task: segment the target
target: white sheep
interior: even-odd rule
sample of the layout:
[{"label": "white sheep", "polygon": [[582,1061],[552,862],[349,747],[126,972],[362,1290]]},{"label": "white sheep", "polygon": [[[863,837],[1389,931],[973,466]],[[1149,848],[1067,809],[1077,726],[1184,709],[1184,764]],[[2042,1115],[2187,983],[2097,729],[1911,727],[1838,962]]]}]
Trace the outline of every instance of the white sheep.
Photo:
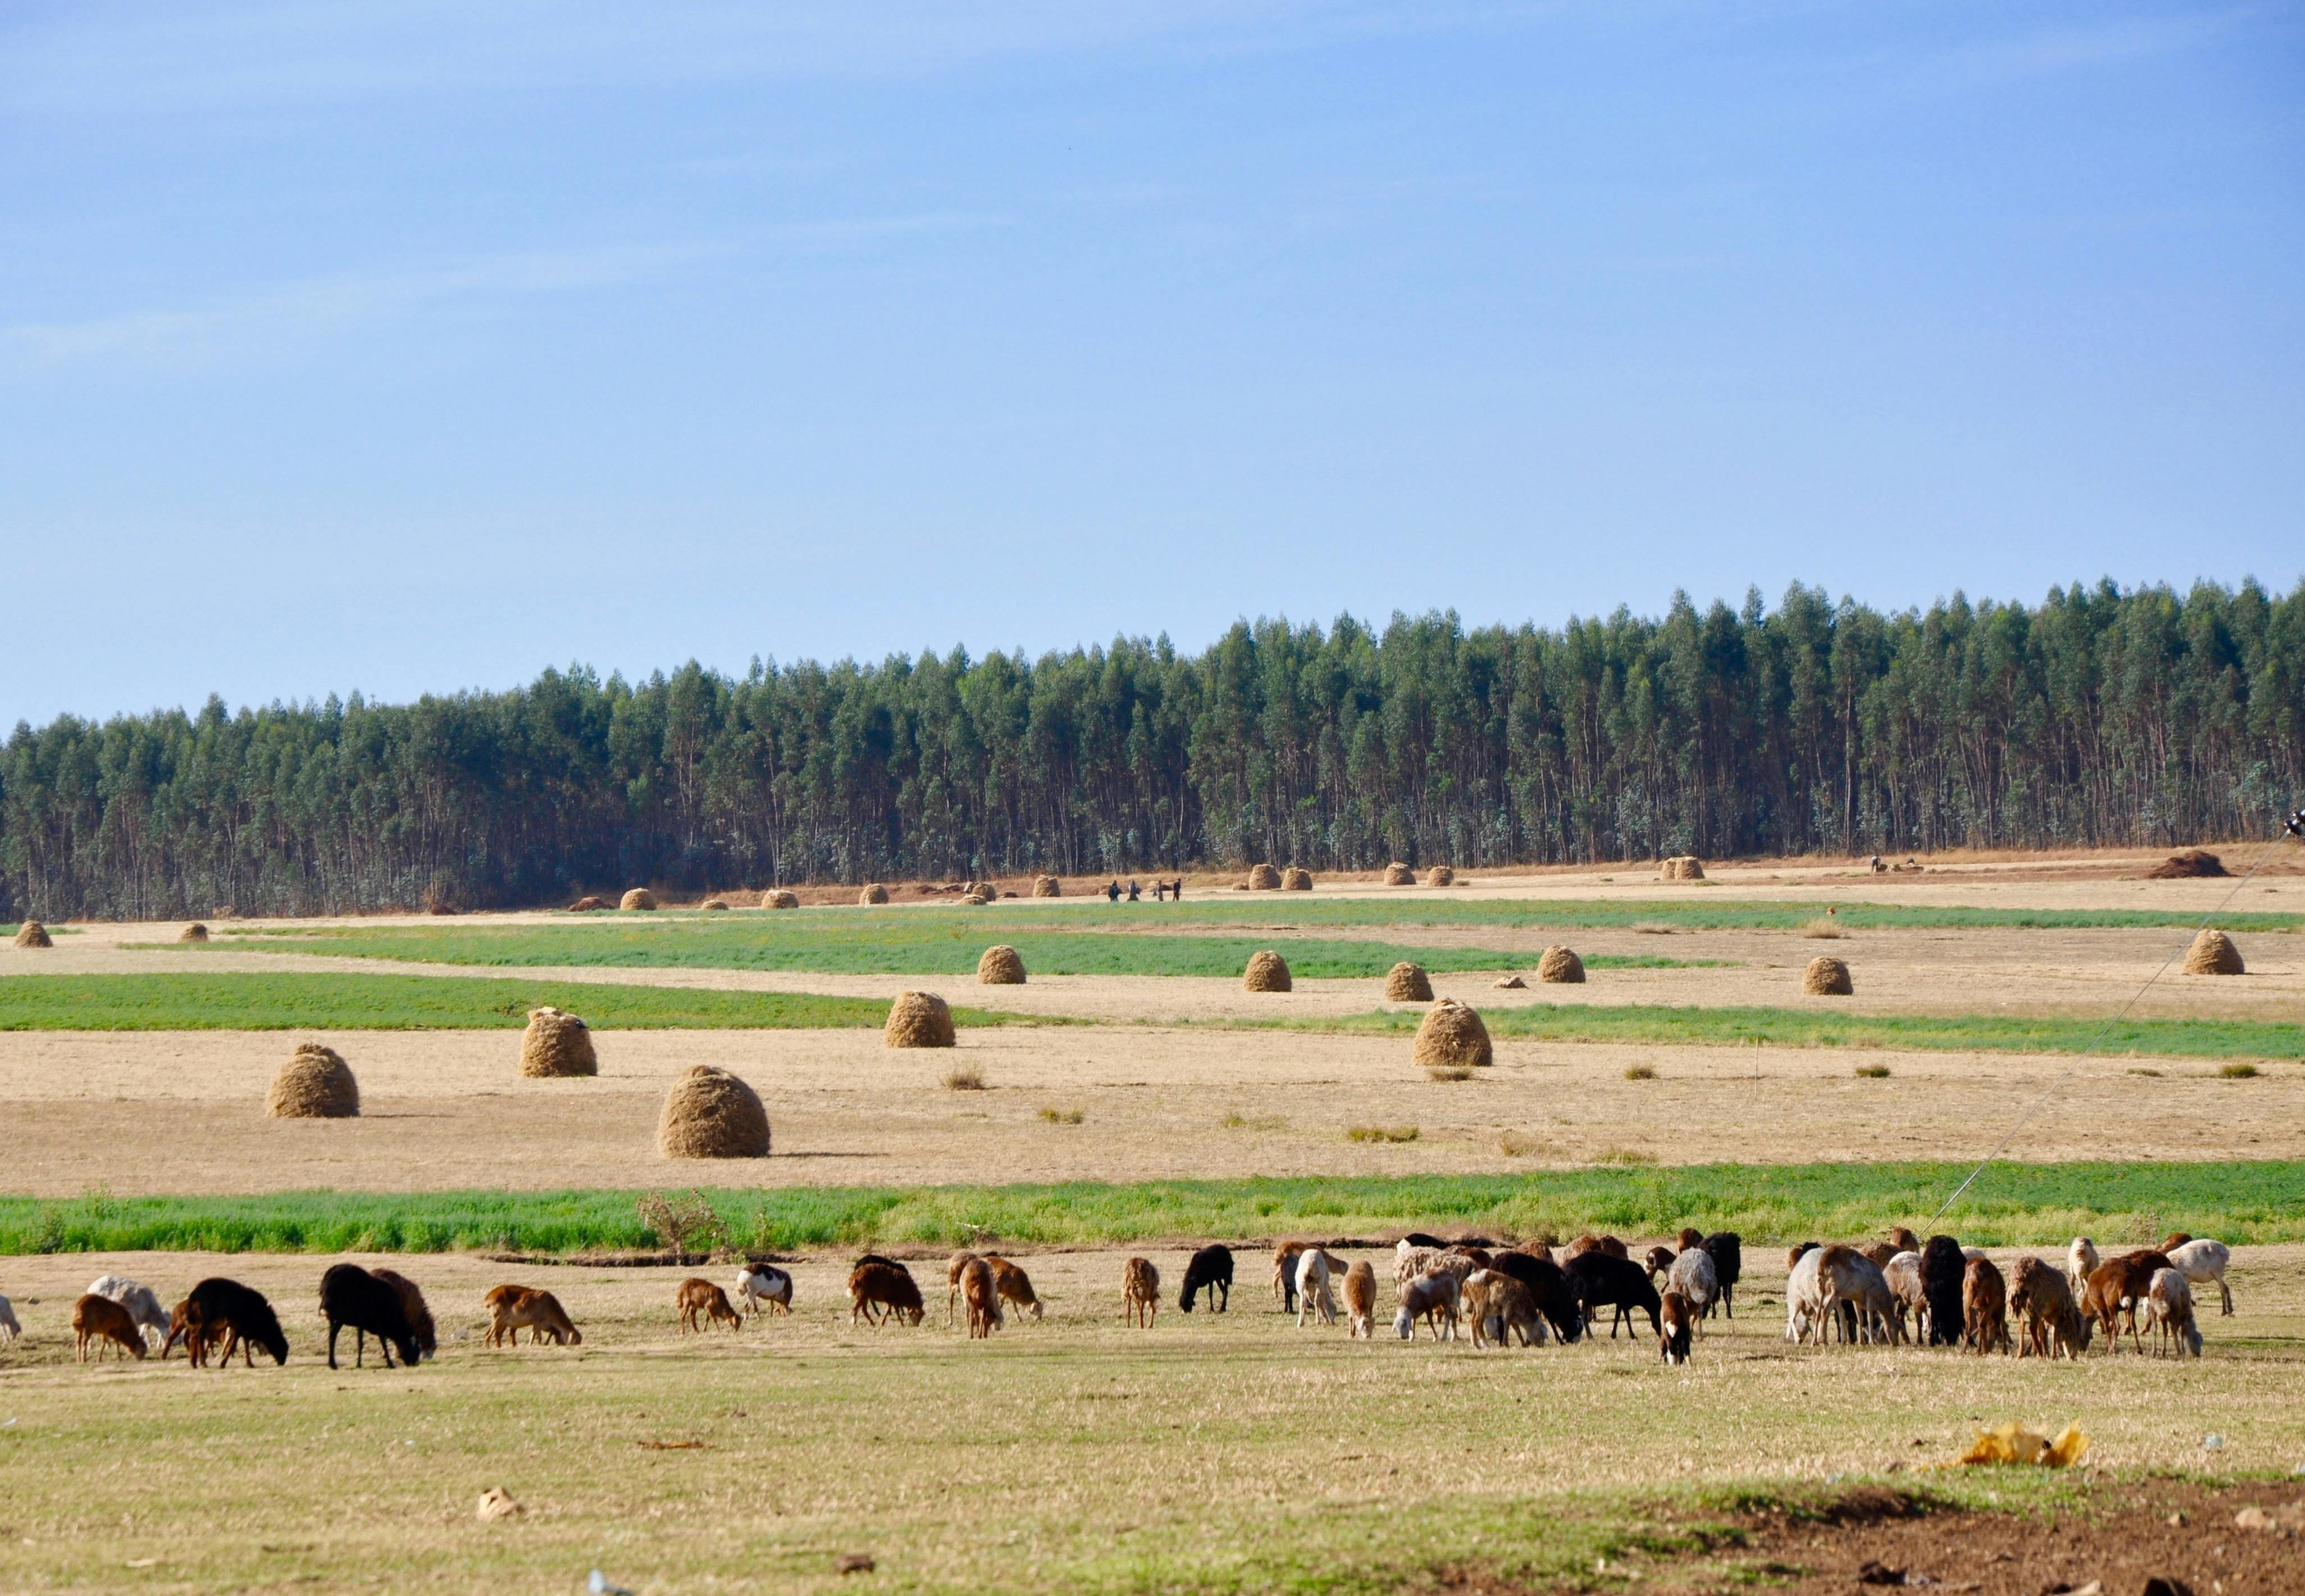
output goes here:
[{"label": "white sheep", "polygon": [[2230,1252],[2225,1244],[2213,1240],[2198,1239],[2181,1245],[2167,1254],[2171,1267],[2182,1273],[2191,1285],[2205,1285],[2214,1279],[2220,1290],[2222,1316],[2231,1316],[2234,1311],[2231,1291],[2225,1280],[2225,1271],[2230,1261]]},{"label": "white sheep", "polygon": [[141,1330],[149,1346],[157,1348],[166,1342],[171,1318],[153,1291],[131,1278],[108,1274],[93,1281],[87,1289],[88,1294],[102,1296],[121,1304]]},{"label": "white sheep", "polygon": [[2156,1352],[2172,1338],[2176,1342],[2181,1358],[2188,1350],[2198,1359],[2202,1353],[2202,1337],[2195,1321],[2193,1299],[2188,1278],[2174,1267],[2155,1270],[2143,1307],[2149,1320],[2157,1327]]},{"label": "white sheep", "polygon": [[744,1300],[747,1312],[758,1314],[765,1303],[787,1312],[790,1312],[793,1290],[792,1278],[785,1271],[765,1263],[748,1263],[741,1267],[736,1283],[735,1294]]},{"label": "white sheep", "polygon": [[21,1329],[13,1311],[13,1307],[8,1298],[0,1295],[0,1346],[13,1342],[21,1335]]},{"label": "white sheep", "polygon": [[1396,1332],[1402,1340],[1414,1340],[1416,1320],[1426,1320],[1435,1340],[1457,1338],[1460,1282],[1449,1271],[1436,1269],[1399,1286],[1399,1309],[1395,1321]]},{"label": "white sheep", "polygon": [[1316,1313],[1321,1322],[1333,1325],[1338,1316],[1337,1305],[1329,1284],[1332,1268],[1341,1274],[1341,1267],[1319,1247],[1310,1247],[1299,1255],[1297,1266],[1296,1283],[1298,1303],[1297,1326],[1300,1329],[1306,1326],[1307,1313]]},{"label": "white sheep", "polygon": [[2086,1290],[2088,1279],[2100,1265],[2100,1256],[2091,1239],[2086,1236],[2076,1236],[2070,1245],[2065,1271],[2077,1303],[2081,1299]]},{"label": "white sheep", "polygon": [[1895,1303],[1894,1315],[1900,1337],[1905,1333],[1904,1315],[1909,1310],[1915,1317],[1911,1334],[1914,1340],[1924,1346],[1929,1345],[1929,1316],[1927,1297],[1921,1282],[1919,1253],[1909,1250],[1894,1254],[1882,1271]]},{"label": "white sheep", "polygon": [[1786,1287],[1787,1327],[1784,1338],[1790,1342],[1804,1342],[1814,1329],[1821,1344],[1825,1335],[1824,1285],[1819,1272],[1823,1249],[1813,1248],[1800,1255],[1789,1272]]}]

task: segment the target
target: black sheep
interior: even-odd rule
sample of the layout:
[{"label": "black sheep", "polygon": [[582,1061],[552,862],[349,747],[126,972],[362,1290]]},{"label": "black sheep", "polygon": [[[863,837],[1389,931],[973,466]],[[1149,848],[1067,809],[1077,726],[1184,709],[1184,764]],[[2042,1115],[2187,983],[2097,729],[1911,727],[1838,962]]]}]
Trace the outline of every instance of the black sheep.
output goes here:
[{"label": "black sheep", "polygon": [[1234,1259],[1229,1248],[1221,1244],[1200,1248],[1192,1255],[1186,1271],[1179,1299],[1181,1312],[1193,1312],[1196,1297],[1205,1289],[1212,1312],[1224,1312],[1229,1307],[1229,1288],[1234,1274]]},{"label": "black sheep", "polygon": [[251,1345],[262,1346],[282,1366],[288,1356],[288,1342],[268,1300],[259,1293],[227,1278],[209,1278],[198,1282],[184,1301],[185,1319],[203,1349],[222,1336],[224,1342],[219,1362],[220,1367],[236,1346],[248,1366],[252,1367]]},{"label": "black sheep", "polygon": [[1947,1235],[1933,1235],[1921,1251],[1919,1267],[1923,1295],[1929,1312],[1929,1345],[1959,1345],[1965,1324],[1962,1286],[1967,1261],[1957,1241]]},{"label": "black sheep", "polygon": [[378,1337],[387,1368],[392,1367],[395,1349],[411,1368],[420,1363],[422,1353],[398,1286],[378,1279],[359,1266],[342,1262],[326,1270],[320,1286],[321,1311],[328,1324],[328,1361],[331,1370],[337,1368],[336,1351],[339,1330],[348,1324],[356,1330],[356,1368],[364,1363],[364,1341],[369,1333]]},{"label": "black sheep", "polygon": [[1548,1257],[1516,1250],[1508,1250],[1495,1254],[1489,1267],[1522,1283],[1528,1288],[1539,1312],[1551,1323],[1562,1344],[1574,1344],[1583,1333],[1584,1320],[1577,1291],[1565,1272]]},{"label": "black sheep", "polygon": [[1646,1270],[1639,1263],[1598,1252],[1586,1252],[1569,1261],[1565,1271],[1583,1303],[1587,1321],[1597,1329],[1597,1311],[1604,1306],[1616,1309],[1611,1332],[1612,1340],[1631,1310],[1644,1311],[1651,1321],[1653,1333],[1663,1335],[1659,1322],[1660,1298]]},{"label": "black sheep", "polygon": [[1452,1244],[1438,1237],[1423,1232],[1410,1232],[1401,1238],[1402,1242],[1413,1248],[1430,1248],[1435,1250],[1443,1250]]},{"label": "black sheep", "polygon": [[[1717,1302],[1728,1318],[1733,1320],[1733,1288],[1741,1277],[1741,1238],[1738,1233],[1723,1231],[1705,1237],[1698,1245],[1712,1258],[1720,1291]],[[1709,1305],[1705,1315],[1709,1318],[1713,1310]]]}]

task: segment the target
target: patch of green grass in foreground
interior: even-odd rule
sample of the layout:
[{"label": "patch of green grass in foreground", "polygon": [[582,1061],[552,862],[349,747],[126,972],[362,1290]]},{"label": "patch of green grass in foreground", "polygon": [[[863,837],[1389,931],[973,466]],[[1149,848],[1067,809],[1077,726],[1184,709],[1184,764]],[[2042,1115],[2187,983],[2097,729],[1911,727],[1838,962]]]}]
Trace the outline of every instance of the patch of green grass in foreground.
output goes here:
[{"label": "patch of green grass in foreground", "polygon": [[[2275,1021],[2189,1019],[2131,1020],[2111,1026],[2100,1019],[2002,1015],[1841,1015],[1809,1010],[1756,1006],[1718,1006],[1534,1005],[1486,1010],[1483,1016],[1493,1036],[1551,1040],[1669,1045],[1748,1045],[2066,1054],[2080,1052],[2102,1037],[2097,1050],[2109,1056],[2305,1059],[2305,1024]],[[1347,1031],[1413,1031],[1422,1021],[1422,1010],[1398,1009],[1334,1017],[1177,1022],[1225,1027]]]},{"label": "patch of green grass in foreground", "polygon": [[[1153,921],[1105,929],[1081,929],[1089,915],[1073,911],[1041,922],[961,912],[812,910],[730,919],[727,916],[492,927],[316,928],[221,938],[204,946],[210,951],[260,947],[264,951],[499,966],[761,969],[807,972],[972,975],[984,947],[999,941],[1016,947],[1031,973],[1050,975],[1238,976],[1251,954],[1263,947],[1280,948],[1296,976],[1309,979],[1381,976],[1398,961],[1410,960],[1435,972],[1486,971],[1527,963],[1532,955],[1477,947],[1433,947],[1280,934],[1175,935]],[[1654,955],[1599,955],[1585,960],[1593,968],[1671,967],[1719,963]]]},{"label": "patch of green grass in foreground", "polygon": [[[880,1243],[947,1245],[994,1237],[1012,1244],[1087,1244],[1212,1235],[1246,1240],[1296,1235],[1369,1235],[1406,1227],[1468,1227],[1514,1236],[1603,1229],[1627,1235],[1670,1235],[1683,1225],[1737,1230],[1756,1244],[1871,1234],[1896,1222],[1920,1226],[1968,1172],[1966,1165],[1903,1163],[1582,1169],[1480,1176],[1323,1177],[902,1188],[800,1187],[702,1191],[735,1245],[782,1250]],[[364,1193],[305,1192],[250,1196],[0,1198],[0,1253],[103,1251],[430,1252],[479,1248],[559,1254],[657,1245],[637,1216],[634,1191]],[[2241,1244],[2305,1240],[2305,1162],[1995,1164],[1939,1226],[1973,1244],[2058,1245],[2076,1233],[2151,1240],[2175,1227]]]},{"label": "patch of green grass in foreground", "polygon": [[[579,1014],[594,1029],[811,1029],[882,1026],[888,1001],[815,995],[437,976],[218,972],[206,974],[39,975],[0,977],[0,1031],[387,1030],[520,1028],[531,1009],[549,1004]],[[956,1007],[955,1019],[964,1025],[1065,1023],[1068,1022]]]}]

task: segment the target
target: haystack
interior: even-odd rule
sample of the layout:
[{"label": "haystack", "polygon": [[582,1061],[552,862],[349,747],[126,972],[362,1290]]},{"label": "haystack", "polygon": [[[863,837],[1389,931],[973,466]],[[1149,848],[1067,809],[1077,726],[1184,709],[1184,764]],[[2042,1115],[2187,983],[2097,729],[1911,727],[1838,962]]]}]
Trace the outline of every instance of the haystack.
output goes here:
[{"label": "haystack", "polygon": [[1525,989],[1527,983],[1518,974],[1510,974],[1493,982],[1493,988],[1501,989]]},{"label": "haystack", "polygon": [[2240,975],[2245,973],[2244,963],[2236,947],[2225,933],[2215,929],[2205,929],[2199,933],[2187,952],[2182,967],[2185,973],[2209,975]]},{"label": "haystack", "polygon": [[52,938],[43,924],[36,920],[27,919],[21,925],[13,939],[13,946],[21,949],[53,947]]},{"label": "haystack", "polygon": [[1261,950],[1252,955],[1246,964],[1243,980],[1244,990],[1255,992],[1288,992],[1292,990],[1291,973],[1286,962],[1278,953],[1271,950]]},{"label": "haystack", "polygon": [[549,1006],[531,1011],[521,1048],[521,1074],[532,1078],[594,1076],[599,1073],[596,1054],[587,1024],[580,1018]]},{"label": "haystack", "polygon": [[1426,873],[1425,883],[1427,887],[1441,887],[1453,886],[1455,879],[1452,868],[1445,864],[1439,864],[1432,867]]},{"label": "haystack", "polygon": [[585,913],[604,910],[609,905],[602,896],[586,895],[573,902],[568,907],[569,913]]},{"label": "haystack", "polygon": [[981,956],[976,977],[981,985],[1026,984],[1026,971],[1021,957],[1014,947],[1005,945],[996,945],[987,948]]},{"label": "haystack", "polygon": [[981,899],[986,902],[997,900],[999,896],[999,889],[995,883],[989,881],[974,881],[966,885],[965,896]]},{"label": "haystack", "polygon": [[1268,863],[1259,863],[1250,868],[1245,883],[1250,891],[1279,890],[1282,885],[1282,879],[1279,871]]},{"label": "haystack", "polygon": [[2147,872],[2148,879],[2224,878],[2228,874],[2218,855],[2205,849],[2190,848],[2179,851]]},{"label": "haystack", "polygon": [[1387,866],[1383,875],[1383,885],[1396,887],[1415,885],[1415,873],[1405,862],[1394,862]]},{"label": "haystack", "polygon": [[800,906],[800,902],[795,893],[787,889],[769,889],[761,894],[760,906],[764,909],[793,909]]},{"label": "haystack", "polygon": [[659,1143],[661,1155],[673,1158],[750,1158],[769,1156],[771,1144],[770,1125],[760,1098],[747,1083],[723,1069],[702,1065],[690,1067],[677,1079],[666,1098],[659,1123]]},{"label": "haystack", "polygon": [[209,932],[206,923],[193,922],[185,927],[179,934],[178,941],[191,943],[206,943],[209,938]]},{"label": "haystack", "polygon": [[619,909],[625,911],[653,911],[659,906],[653,893],[645,888],[636,887],[625,892],[619,903]]},{"label": "haystack", "polygon": [[1060,897],[1060,885],[1058,877],[1051,875],[1035,875],[1033,879],[1032,896],[1035,897]]},{"label": "haystack", "polygon": [[1385,980],[1384,999],[1394,1002],[1430,1002],[1433,996],[1428,973],[1422,966],[1413,962],[1402,961],[1392,966]]},{"label": "haystack", "polygon": [[355,1078],[344,1059],[331,1048],[315,1042],[301,1044],[273,1080],[267,1099],[267,1114],[273,1117],[352,1117],[360,1115],[359,1093]]},{"label": "haystack", "polygon": [[889,896],[885,885],[875,882],[865,885],[859,893],[858,901],[859,905],[887,904],[889,901]]},{"label": "haystack", "polygon": [[1309,870],[1299,867],[1290,867],[1282,873],[1282,889],[1293,891],[1308,891],[1314,888],[1314,879]]},{"label": "haystack", "polygon": [[1706,879],[1702,860],[1692,855],[1669,857],[1662,862],[1661,879],[1668,880],[1694,880]]},{"label": "haystack", "polygon": [[983,906],[990,901],[987,896],[979,892],[972,890],[964,895],[958,901],[963,904],[974,906]]},{"label": "haystack", "polygon": [[940,996],[928,992],[902,991],[892,1003],[884,1031],[884,1044],[890,1048],[949,1048],[957,1045],[957,1033],[948,1005]]},{"label": "haystack", "polygon": [[713,912],[727,911],[731,905],[724,899],[714,897],[703,900],[700,906],[703,911]]},{"label": "haystack", "polygon": [[1853,986],[1848,964],[1832,956],[1820,955],[1810,962],[1804,972],[1803,990],[1809,995],[1832,996],[1852,996]]},{"label": "haystack", "polygon": [[1543,953],[1537,967],[1538,981],[1544,984],[1583,984],[1586,981],[1586,970],[1578,955],[1568,947],[1550,945]]},{"label": "haystack", "polygon": [[1420,1025],[1415,1040],[1413,1056],[1417,1065],[1434,1068],[1486,1066],[1493,1062],[1492,1044],[1484,1024],[1477,1012],[1456,999],[1443,998],[1435,1002]]}]

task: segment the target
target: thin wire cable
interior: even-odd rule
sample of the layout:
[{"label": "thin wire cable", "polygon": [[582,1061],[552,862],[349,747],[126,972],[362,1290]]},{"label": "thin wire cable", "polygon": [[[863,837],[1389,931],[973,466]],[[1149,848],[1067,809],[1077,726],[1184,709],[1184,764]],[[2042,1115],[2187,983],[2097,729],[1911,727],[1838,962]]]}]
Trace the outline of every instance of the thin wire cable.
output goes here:
[{"label": "thin wire cable", "polygon": [[2284,839],[2305,833],[2305,811],[2291,815],[2282,834],[2275,836],[2258,861],[2215,906],[2206,913],[2185,944],[2173,951],[2113,1018],[2107,1021],[2066,1068],[2042,1091],[1994,1148],[1930,1217],[1927,1224],[1933,1227],[2004,1150],[2053,1094],[2088,1058],[2198,937],[2280,850]]}]

